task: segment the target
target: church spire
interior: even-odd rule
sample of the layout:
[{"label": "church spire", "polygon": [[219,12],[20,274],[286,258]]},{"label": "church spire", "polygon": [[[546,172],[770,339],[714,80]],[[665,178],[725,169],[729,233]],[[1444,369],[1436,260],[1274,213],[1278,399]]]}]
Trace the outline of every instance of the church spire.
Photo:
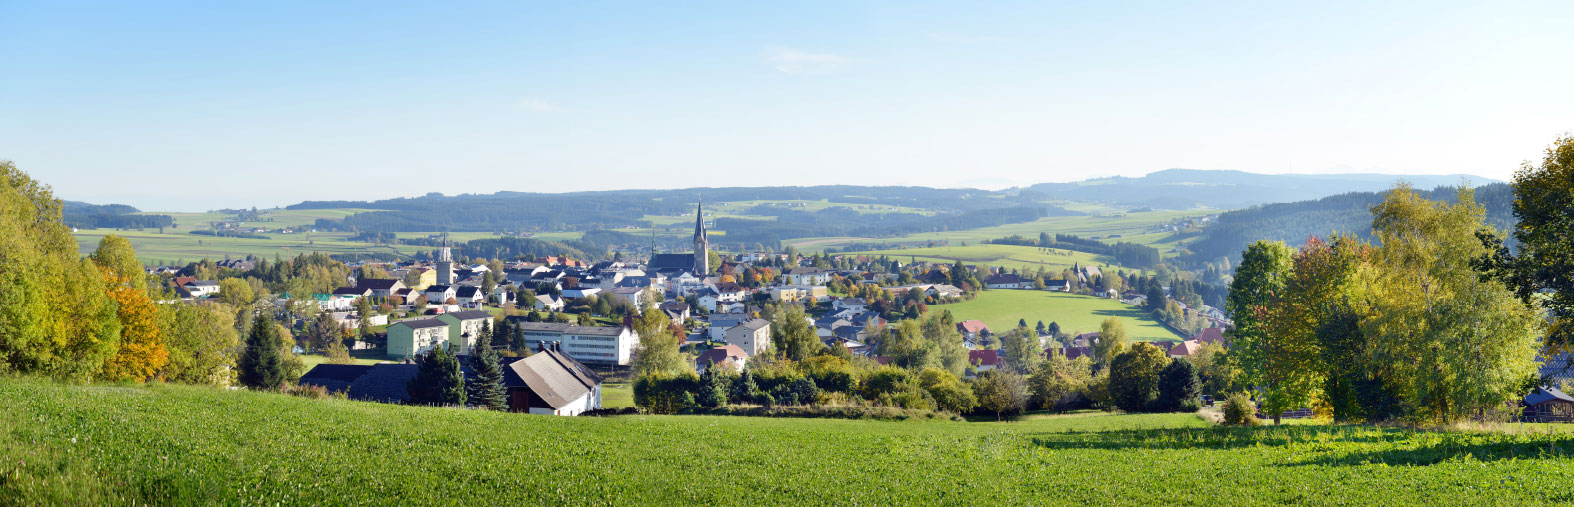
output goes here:
[{"label": "church spire", "polygon": [[693,241],[694,245],[694,265],[695,275],[699,277],[703,277],[709,273],[710,269],[708,257],[708,237],[704,226],[703,207],[702,201],[697,205],[695,229]]}]

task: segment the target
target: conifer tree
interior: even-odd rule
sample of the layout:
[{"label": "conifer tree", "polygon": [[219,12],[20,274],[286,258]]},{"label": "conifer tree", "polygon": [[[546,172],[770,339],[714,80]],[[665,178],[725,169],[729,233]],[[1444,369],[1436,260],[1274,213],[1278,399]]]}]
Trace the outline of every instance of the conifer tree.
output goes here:
[{"label": "conifer tree", "polygon": [[280,386],[284,378],[284,371],[278,344],[279,340],[272,319],[264,315],[258,315],[253,320],[252,327],[245,344],[245,349],[237,363],[239,371],[239,382],[244,386],[255,389],[272,389]]},{"label": "conifer tree", "polygon": [[500,411],[507,409],[505,388],[503,384],[503,374],[498,354],[492,347],[490,333],[482,332],[471,349],[470,364],[474,376],[468,379],[468,396],[472,404]]},{"label": "conifer tree", "polygon": [[439,346],[417,357],[418,373],[407,385],[407,390],[413,403],[429,405],[448,406],[464,405],[466,401],[465,380],[458,359],[444,347]]}]

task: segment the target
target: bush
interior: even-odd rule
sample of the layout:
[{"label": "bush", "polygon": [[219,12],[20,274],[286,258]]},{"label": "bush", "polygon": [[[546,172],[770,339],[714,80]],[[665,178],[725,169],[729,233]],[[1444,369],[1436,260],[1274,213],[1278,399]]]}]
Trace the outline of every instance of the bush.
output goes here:
[{"label": "bush", "polygon": [[1254,426],[1261,424],[1256,415],[1256,406],[1245,393],[1237,393],[1230,396],[1225,402],[1223,408],[1225,425]]},{"label": "bush", "polygon": [[1160,373],[1172,360],[1156,347],[1141,342],[1114,357],[1110,364],[1108,391],[1111,400],[1115,406],[1124,411],[1134,413],[1154,409],[1154,401],[1158,398]]}]

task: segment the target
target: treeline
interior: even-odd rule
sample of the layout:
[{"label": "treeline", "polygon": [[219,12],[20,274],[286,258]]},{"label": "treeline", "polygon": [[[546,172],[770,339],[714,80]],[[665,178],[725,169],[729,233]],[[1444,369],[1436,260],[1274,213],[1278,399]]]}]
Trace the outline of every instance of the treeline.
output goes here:
[{"label": "treeline", "polygon": [[1129,268],[1143,269],[1155,267],[1163,262],[1161,253],[1158,249],[1144,245],[1126,242],[1107,243],[1094,239],[1065,234],[1058,234],[1051,236],[1042,232],[1037,240],[1018,235],[990,240],[986,243],[994,244],[1056,248],[1108,256],[1114,258],[1116,263]]},{"label": "treeline", "polygon": [[132,206],[118,204],[100,205],[79,202],[65,201],[62,207],[63,221],[67,226],[80,229],[103,228],[130,229],[161,228],[173,225],[173,218],[167,215],[135,215],[139,211]]},{"label": "treeline", "polygon": [[224,230],[219,231],[209,230],[191,230],[187,234],[206,236],[233,238],[256,239],[271,239],[267,236],[258,234]]},{"label": "treeline", "polygon": [[[1182,256],[1181,262],[1189,267],[1226,258],[1238,263],[1242,252],[1248,244],[1258,240],[1281,241],[1297,246],[1313,235],[1326,237],[1335,234],[1347,234],[1366,241],[1372,240],[1371,209],[1383,201],[1387,192],[1354,192],[1308,201],[1265,205],[1222,213],[1217,219],[1204,227],[1202,237],[1184,245],[1191,253]],[[1476,203],[1483,207],[1485,223],[1503,230],[1510,230],[1514,222],[1512,213],[1513,197],[1512,190],[1507,184],[1495,183],[1475,188]],[[1457,188],[1440,187],[1430,191],[1417,191],[1425,199],[1444,202],[1453,202]]]},{"label": "treeline", "polygon": [[[1243,386],[1255,390],[1263,412],[1274,415],[1304,407],[1324,407],[1337,421],[1402,421],[1445,424],[1464,418],[1490,418],[1535,387],[1544,313],[1530,298],[1522,299],[1478,264],[1493,252],[1477,235],[1487,228],[1486,212],[1468,189],[1457,190],[1451,202],[1430,201],[1425,194],[1401,185],[1386,193],[1372,211],[1373,244],[1349,234],[1326,241],[1314,237],[1298,249],[1276,241],[1256,241],[1245,250],[1230,288],[1227,306],[1234,319],[1229,356],[1243,373]],[[1559,238],[1557,247],[1565,251],[1567,238]]]},{"label": "treeline", "polygon": [[775,221],[731,218],[718,218],[715,228],[726,232],[724,239],[727,243],[746,244],[758,243],[778,249],[783,240],[807,237],[848,236],[877,238],[929,232],[957,231],[1010,224],[1031,222],[1048,216],[1063,216],[1077,214],[1057,207],[1040,205],[976,209],[947,214],[928,215],[919,213],[861,213],[854,209],[845,207],[832,207],[813,212],[770,206],[760,206],[750,209],[747,213],[776,217]]}]

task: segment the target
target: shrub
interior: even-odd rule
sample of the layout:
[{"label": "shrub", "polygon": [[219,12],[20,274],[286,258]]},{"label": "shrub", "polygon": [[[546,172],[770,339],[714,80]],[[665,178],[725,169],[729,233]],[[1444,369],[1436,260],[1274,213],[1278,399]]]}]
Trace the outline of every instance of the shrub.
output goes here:
[{"label": "shrub", "polygon": [[1151,409],[1153,402],[1157,399],[1160,373],[1171,360],[1155,346],[1139,343],[1120,353],[1111,360],[1109,368],[1109,395],[1115,407],[1127,412],[1140,412]]},{"label": "shrub", "polygon": [[1261,423],[1255,415],[1256,411],[1255,405],[1245,393],[1237,393],[1230,396],[1225,402],[1223,407],[1224,417],[1224,424],[1228,425],[1249,426],[1255,426]]}]

